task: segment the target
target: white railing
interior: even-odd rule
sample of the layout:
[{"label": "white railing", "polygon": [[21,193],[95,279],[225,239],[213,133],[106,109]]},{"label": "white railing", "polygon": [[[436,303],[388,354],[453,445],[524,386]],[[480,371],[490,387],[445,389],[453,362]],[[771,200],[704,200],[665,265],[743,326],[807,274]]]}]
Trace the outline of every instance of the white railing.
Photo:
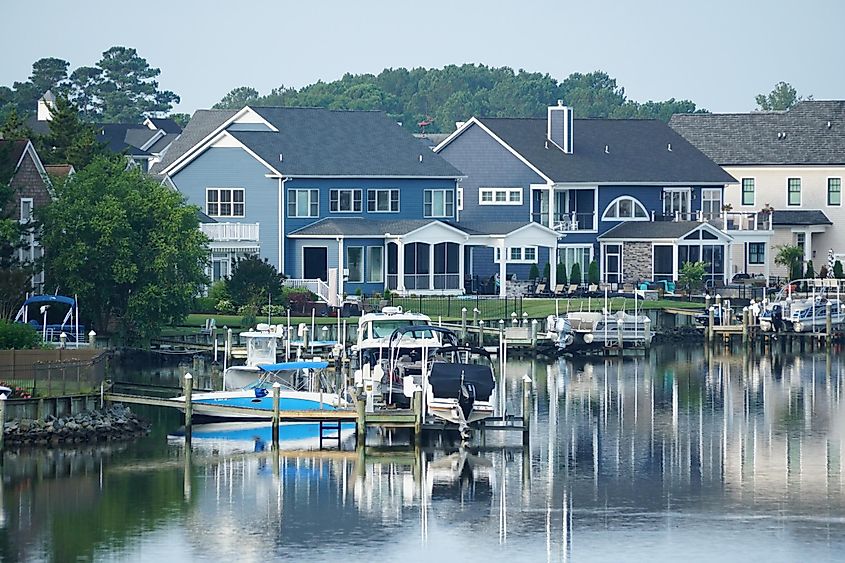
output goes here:
[{"label": "white railing", "polygon": [[727,211],[722,213],[722,226],[725,231],[746,231],[771,230],[771,213],[745,212],[737,212]]},{"label": "white railing", "polygon": [[204,223],[200,224],[200,230],[214,242],[241,241],[259,241],[259,223],[246,223],[226,222],[224,223]]},{"label": "white railing", "polygon": [[[326,303],[332,304],[332,302],[330,290],[328,284],[319,278],[315,279],[299,279],[289,278],[284,280],[283,284],[287,287],[298,288],[303,288],[307,289],[319,297],[319,299]],[[335,296],[336,303],[340,304],[341,300],[339,296]]]}]

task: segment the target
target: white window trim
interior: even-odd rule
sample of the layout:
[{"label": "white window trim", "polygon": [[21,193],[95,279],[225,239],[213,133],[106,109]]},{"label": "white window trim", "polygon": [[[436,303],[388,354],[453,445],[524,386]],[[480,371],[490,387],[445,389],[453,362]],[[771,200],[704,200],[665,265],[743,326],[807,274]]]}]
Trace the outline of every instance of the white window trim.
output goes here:
[{"label": "white window trim", "polygon": [[[23,196],[20,200],[20,207],[19,211],[20,219],[20,223],[24,224],[29,222],[33,220],[34,206],[34,199],[30,197],[23,198]],[[29,217],[23,217],[24,202],[28,202],[30,212]]]},{"label": "white window trim", "polygon": [[[842,177],[836,176],[830,176],[826,178],[825,187],[825,197],[826,207],[838,208],[842,206]],[[837,179],[840,181],[840,204],[829,204],[829,196],[830,180]]]},{"label": "white window trim", "polygon": [[[401,209],[401,191],[397,188],[367,188],[367,213],[399,213]],[[378,200],[378,192],[391,192],[396,191],[398,196],[397,199],[397,210],[377,210]],[[375,198],[376,210],[369,210],[369,196],[371,192],[375,192]],[[389,193],[388,197],[389,198],[389,207],[392,200]]]},{"label": "white window trim", "polygon": [[[205,209],[205,213],[210,217],[237,218],[244,218],[246,214],[245,189],[238,187],[206,187]],[[223,191],[227,191],[231,192],[231,197],[229,204],[231,207],[232,213],[227,215],[220,214],[221,205],[220,192]],[[219,213],[215,214],[209,213],[208,205],[209,205],[208,195],[210,191],[216,191],[218,198],[216,204]],[[234,213],[235,205],[234,194],[237,190],[243,193],[243,201],[238,203],[243,204],[243,213],[239,215]]]},{"label": "white window trim", "polygon": [[[381,255],[382,268],[378,271],[379,279],[375,280],[369,280],[365,272],[365,283],[384,283],[385,279],[385,270],[386,266],[385,255],[385,250],[383,246],[367,246],[365,251],[366,257],[366,264],[369,268],[370,264],[370,251],[373,249],[380,249]],[[372,270],[367,270],[368,272]]]},{"label": "white window trim", "polygon": [[[650,221],[651,217],[647,209],[636,197],[628,195],[624,195],[616,198],[607,205],[601,217],[601,221],[617,221],[621,222],[626,221]],[[628,199],[632,200],[635,206],[638,205],[645,212],[646,216],[644,217],[632,217],[628,218],[608,217],[608,212],[613,205],[622,200],[628,200]]]},{"label": "white window trim", "polygon": [[[361,213],[363,208],[363,196],[362,189],[358,188],[330,188],[329,193],[329,213]],[[350,201],[352,208],[351,210],[339,210],[341,209],[333,210],[331,209],[332,201],[332,192],[338,192],[337,203],[340,208],[340,192],[351,192],[351,196]],[[355,210],[355,191],[362,195],[359,199],[361,209]]]},{"label": "white window trim", "polygon": [[[801,207],[803,202],[803,182],[802,177],[792,176],[786,178],[786,183],[785,187],[786,191],[786,208],[792,208]],[[799,184],[799,192],[798,190],[799,202],[796,204],[790,204],[790,198],[789,185],[791,179],[797,179]]]},{"label": "white window trim", "polygon": [[[529,246],[510,247],[506,247],[505,251],[508,258],[506,261],[507,264],[538,264],[539,255],[538,246],[529,245]],[[517,260],[510,259],[512,248],[520,248],[521,259]],[[532,260],[526,260],[524,257],[526,248],[533,248],[535,258]],[[494,263],[500,263],[499,255],[501,250],[497,245],[494,249]]]},{"label": "white window trim", "polygon": [[[364,280],[366,278],[365,271],[365,246],[348,246],[346,249],[345,264],[344,262],[345,269],[350,270],[350,277],[344,283],[365,283]],[[360,271],[361,275],[361,279],[355,280],[351,279],[351,268],[349,268],[351,261],[349,256],[351,249],[357,249],[361,251]]]},{"label": "white window trim", "polygon": [[680,213],[692,213],[692,187],[664,187],[662,191],[663,199],[662,197],[661,203],[662,207],[661,212],[665,214],[665,205],[666,195],[677,192],[681,193],[683,192],[687,193],[687,197],[688,211],[680,211]]},{"label": "white window trim", "polygon": [[[523,205],[523,188],[519,187],[479,187],[478,199],[479,205],[510,205],[512,206]],[[510,196],[511,192],[519,192],[519,201],[511,201]],[[491,201],[483,201],[482,194],[488,191],[491,195]],[[496,201],[496,195],[500,193],[504,193],[505,197],[505,201]]]},{"label": "white window trim", "polygon": [[463,210],[463,196],[464,194],[463,187],[459,187],[458,186],[456,196],[457,194],[457,200],[456,204],[458,212]]},{"label": "white window trim", "polygon": [[[454,199],[456,190],[448,188],[431,188],[429,189],[425,189],[423,193],[423,218],[452,218],[454,215],[454,209],[455,205]],[[434,192],[444,192],[443,202],[444,200],[444,214],[436,214],[434,211],[434,206],[433,199]],[[425,194],[430,191],[432,195],[432,212],[429,216],[425,214]],[[453,193],[453,214],[446,214],[446,200],[445,193]]]},{"label": "white window trim", "polygon": [[[288,188],[286,204],[288,213],[287,214],[287,218],[315,218],[320,216],[319,204],[320,196],[320,191],[316,188]],[[289,212],[290,208],[291,194],[293,192],[300,192],[303,191],[308,192],[308,197],[309,201],[308,203],[309,215],[291,215]],[[317,215],[312,215],[310,210],[313,203],[310,197],[310,193],[316,190],[317,198],[316,202],[317,206]],[[293,206],[296,210],[296,205]]]},{"label": "white window trim", "polygon": [[[739,201],[740,207],[744,207],[749,208],[756,206],[756,200],[757,188],[756,177],[745,176],[740,179],[740,186]],[[754,186],[753,195],[753,200],[751,204],[743,204],[743,180],[752,180]]]}]

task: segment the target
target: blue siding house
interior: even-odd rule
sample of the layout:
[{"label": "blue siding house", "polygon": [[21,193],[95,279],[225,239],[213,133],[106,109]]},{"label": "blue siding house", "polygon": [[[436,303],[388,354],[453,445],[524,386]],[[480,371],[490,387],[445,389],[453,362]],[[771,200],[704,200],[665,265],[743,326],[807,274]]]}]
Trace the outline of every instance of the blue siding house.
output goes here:
[{"label": "blue siding house", "polygon": [[[484,273],[492,269],[494,250],[501,255],[513,248],[533,248],[519,259],[536,261],[539,246],[554,250],[559,234],[529,217],[528,190],[519,196],[520,218],[507,217],[493,226],[461,216],[465,204],[456,183],[464,174],[440,155],[434,153],[381,112],[339,111],[313,108],[244,107],[240,110],[199,110],[153,172],[201,207],[208,220],[201,228],[212,238],[210,276],[215,280],[230,274],[233,260],[242,254],[258,252],[295,282],[308,287],[333,304],[341,294],[359,292],[370,294],[388,289],[403,294],[459,294],[464,292],[466,278],[471,278],[475,268]],[[529,184],[538,179],[529,172],[519,177]],[[506,276],[506,262],[500,261],[497,273]],[[478,248],[481,259],[472,254]]]},{"label": "blue siding house", "polygon": [[[463,199],[457,225],[495,224],[504,221],[528,220],[553,230],[560,239],[552,248],[505,248],[507,275],[525,276],[531,263],[565,263],[568,271],[578,261],[585,276],[589,262],[597,259],[604,283],[634,283],[643,280],[676,280],[683,261],[706,258],[710,279],[723,281],[729,269],[729,248],[735,239],[724,227],[740,223],[728,220],[723,204],[725,186],[737,181],[663,122],[652,120],[573,119],[572,109],[560,104],[548,108],[547,118],[471,118],[433,150],[463,172],[459,187]],[[477,273],[489,272],[497,258],[492,249],[484,247],[471,256]],[[555,284],[555,268],[551,268],[550,283]],[[670,222],[672,227],[654,226]]]}]

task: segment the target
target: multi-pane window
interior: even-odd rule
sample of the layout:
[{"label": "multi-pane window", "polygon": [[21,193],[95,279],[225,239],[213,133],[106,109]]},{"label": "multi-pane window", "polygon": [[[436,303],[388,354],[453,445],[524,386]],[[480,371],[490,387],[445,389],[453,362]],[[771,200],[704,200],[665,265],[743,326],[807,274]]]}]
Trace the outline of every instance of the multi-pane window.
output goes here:
[{"label": "multi-pane window", "polygon": [[643,205],[636,199],[628,196],[624,196],[616,199],[608,206],[602,218],[604,220],[648,220],[648,215]]},{"label": "multi-pane window", "polygon": [[362,190],[358,189],[330,189],[330,212],[360,212],[362,207]]},{"label": "multi-pane window", "polygon": [[399,189],[370,189],[367,191],[368,201],[368,212],[399,212]]},{"label": "multi-pane window", "polygon": [[206,214],[212,217],[244,217],[244,188],[208,188],[206,191]]},{"label": "multi-pane window", "polygon": [[801,206],[801,178],[788,178],[788,193],[787,204],[790,206]]},{"label": "multi-pane window", "polygon": [[288,192],[288,216],[294,218],[310,218],[319,216],[319,190],[315,189],[290,189]]},{"label": "multi-pane window", "polygon": [[454,191],[446,189],[432,189],[424,191],[424,217],[450,217],[454,216]]},{"label": "multi-pane window", "polygon": [[522,205],[522,188],[485,188],[483,187],[479,189],[479,201],[481,205]]},{"label": "multi-pane window", "polygon": [[347,247],[347,254],[348,282],[357,283],[363,282],[363,247]]},{"label": "multi-pane window", "polygon": [[748,258],[749,264],[764,264],[765,258],[765,243],[759,242],[752,243],[748,243]]},{"label": "multi-pane window", "polygon": [[755,203],[755,178],[742,178],[742,194],[741,192],[742,204],[744,206],[753,206]]},{"label": "multi-pane window", "polygon": [[[537,247],[531,246],[527,247],[510,247],[507,249],[508,263],[537,263]],[[499,263],[501,259],[501,248],[495,247],[494,262]]]},{"label": "multi-pane window", "polygon": [[20,219],[20,223],[26,223],[32,221],[33,211],[33,198],[21,198]]},{"label": "multi-pane window", "polygon": [[383,259],[383,247],[377,246],[370,247],[367,247],[367,277],[366,281],[370,283],[378,283],[383,282],[383,270],[384,266]]},{"label": "multi-pane window", "polygon": [[841,206],[841,178],[828,178],[827,193],[827,206]]}]

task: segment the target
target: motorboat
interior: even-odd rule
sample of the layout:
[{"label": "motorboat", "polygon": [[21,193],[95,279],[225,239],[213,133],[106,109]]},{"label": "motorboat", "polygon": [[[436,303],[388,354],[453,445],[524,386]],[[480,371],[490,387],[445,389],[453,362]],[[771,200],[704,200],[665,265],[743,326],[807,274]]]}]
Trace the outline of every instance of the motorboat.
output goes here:
[{"label": "motorboat", "polygon": [[224,389],[233,390],[242,389],[260,377],[263,372],[259,364],[275,364],[277,360],[277,346],[279,339],[284,338],[284,328],[280,325],[275,327],[268,324],[259,323],[254,330],[242,332],[239,336],[246,341],[246,359],[243,365],[229,366],[224,372],[223,383]]},{"label": "motorboat", "polygon": [[[831,308],[831,321],[834,326],[845,323],[845,307],[840,298],[845,292],[845,280],[830,278],[811,278],[793,280],[784,286],[773,299],[765,304],[759,318],[760,327],[763,332],[772,332],[778,329],[797,332],[811,332],[825,329],[827,321],[827,308],[829,303]],[[782,322],[782,326],[776,327],[778,319]]]},{"label": "motorboat", "polygon": [[[272,411],[273,407],[272,389],[275,383],[280,384],[280,410],[284,411],[297,410],[331,410],[346,406],[347,402],[339,388],[327,391],[331,386],[322,373],[328,366],[328,362],[312,360],[274,364],[259,364],[258,369],[261,374],[257,379],[240,389],[196,393],[192,394],[192,410],[194,415],[216,419],[234,419],[238,420],[263,419],[268,417],[253,411]],[[226,411],[223,413],[216,407],[239,407],[239,412]],[[185,395],[170,400],[185,403]]]},{"label": "motorboat", "polygon": [[[495,385],[492,363],[489,352],[481,348],[458,344],[457,334],[445,328],[430,326],[411,326],[396,329],[389,340],[387,365],[383,366],[382,398],[387,405],[410,407],[414,392],[421,391],[425,416],[456,426],[463,436],[471,425],[493,416],[494,410],[491,398]],[[439,335],[440,345],[422,348],[419,355],[411,355],[402,345],[405,333],[423,331]]]},{"label": "motorboat", "polygon": [[65,346],[78,347],[86,344],[86,337],[85,326],[80,323],[78,302],[75,298],[57,295],[28,295],[13,321],[30,325],[40,333],[44,342],[57,344],[62,342],[61,335],[64,335]]},{"label": "motorboat", "polygon": [[403,331],[400,341],[393,343],[393,353],[419,359],[423,348],[434,349],[441,345],[441,333],[429,330],[432,319],[426,315],[404,311],[401,307],[384,307],[380,313],[368,313],[361,316],[358,323],[357,340],[350,350],[350,359],[356,385],[360,386],[377,395],[381,393],[380,385],[384,375],[384,367],[387,363],[391,337],[398,328],[415,327],[424,327],[417,330]]},{"label": "motorboat", "polygon": [[573,349],[585,348],[618,346],[621,337],[623,347],[649,347],[655,333],[651,327],[651,320],[645,315],[633,315],[620,310],[614,313],[604,310],[600,312],[568,312],[567,318],[571,326],[573,335],[573,341],[571,345]]},{"label": "motorboat", "polygon": [[546,319],[546,336],[554,344],[556,349],[560,351],[564,350],[574,342],[574,335],[571,323],[566,316],[549,315]]},{"label": "motorboat", "polygon": [[[192,425],[191,434],[192,447],[224,455],[235,453],[268,451],[272,443],[272,422],[239,421],[237,422],[220,422]],[[279,426],[279,448],[283,450],[313,450],[321,447],[319,422],[281,422]],[[342,423],[340,431],[340,443],[349,441],[354,435],[355,423]],[[168,434],[168,443],[184,443],[184,427]]]}]

